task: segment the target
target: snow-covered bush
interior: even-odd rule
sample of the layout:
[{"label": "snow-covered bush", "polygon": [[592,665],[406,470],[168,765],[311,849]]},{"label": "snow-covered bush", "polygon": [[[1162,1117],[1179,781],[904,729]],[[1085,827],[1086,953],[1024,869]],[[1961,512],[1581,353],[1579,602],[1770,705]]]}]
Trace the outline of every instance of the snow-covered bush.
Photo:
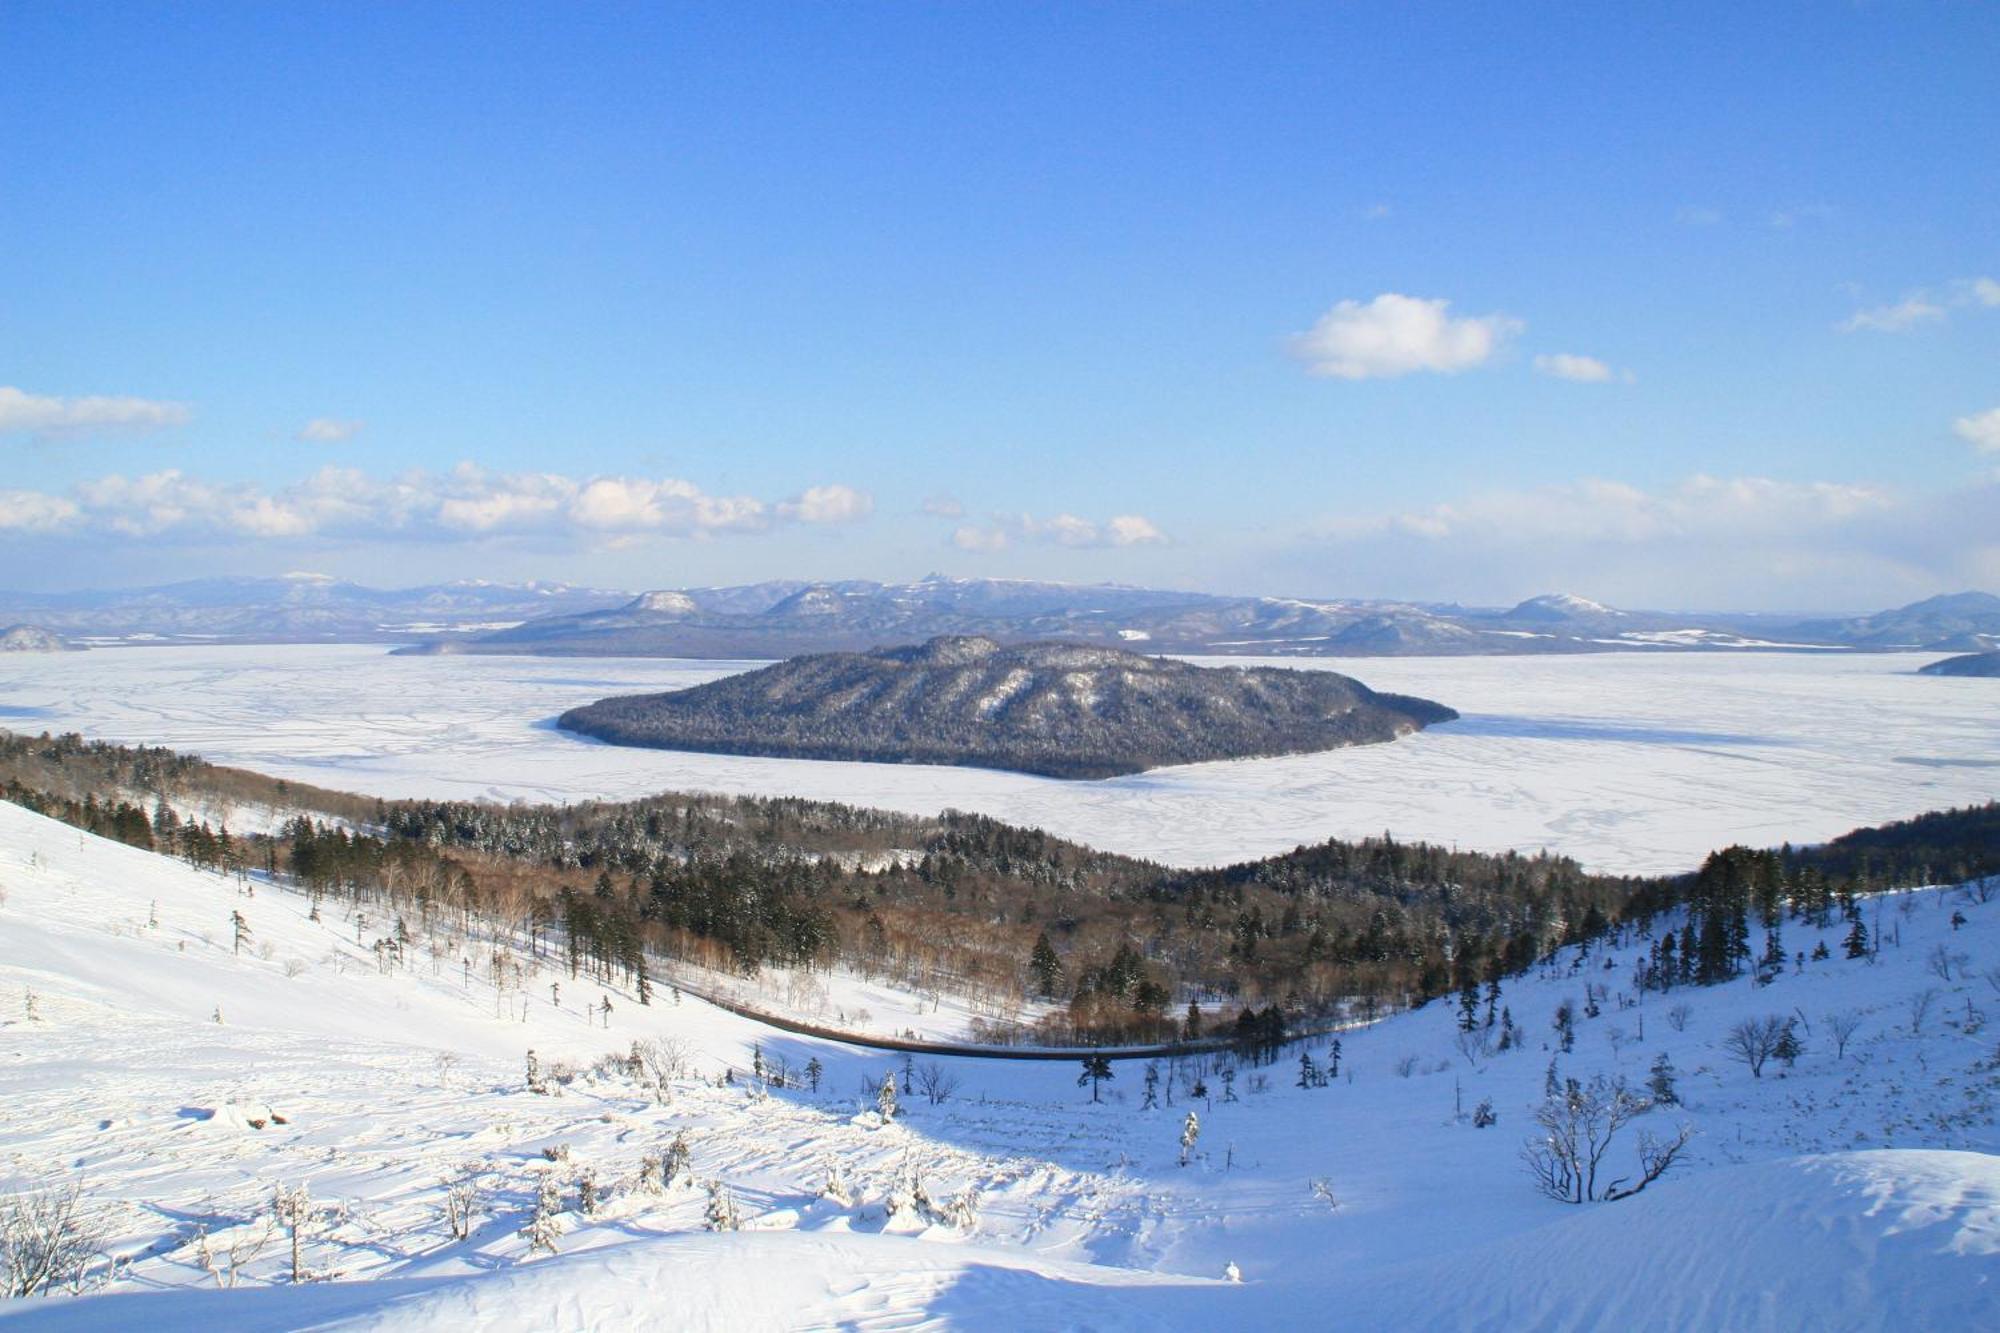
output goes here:
[{"label": "snow-covered bush", "polygon": [[102,1242],[102,1229],[83,1199],[80,1181],[63,1185],[46,1185],[15,1195],[0,1204],[0,1292],[9,1297],[26,1297],[50,1291],[60,1286],[78,1286]]}]

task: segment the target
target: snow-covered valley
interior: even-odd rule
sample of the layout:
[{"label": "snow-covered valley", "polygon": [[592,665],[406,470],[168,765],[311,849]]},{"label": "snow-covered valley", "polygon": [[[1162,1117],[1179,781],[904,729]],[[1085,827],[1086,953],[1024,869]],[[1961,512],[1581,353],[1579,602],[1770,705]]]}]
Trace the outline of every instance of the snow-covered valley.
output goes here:
[{"label": "snow-covered valley", "polygon": [[[895,1057],[776,1032],[663,988],[648,1005],[544,963],[496,990],[485,957],[415,941],[395,967],[359,942],[381,928],[277,886],[204,872],[0,805],[0,1154],[9,1187],[75,1181],[106,1228],[97,1294],[0,1303],[7,1324],[27,1328],[1264,1327],[1306,1319],[1362,1328],[1945,1328],[1990,1326],[2000,1306],[2000,1054],[1988,1016],[2000,1002],[2000,892],[1924,889],[1866,902],[1876,957],[1844,958],[1843,928],[1784,927],[1792,962],[1775,981],[1640,993],[1631,981],[1642,940],[1568,950],[1503,986],[1497,1001],[1524,1038],[1500,1053],[1443,1001],[1347,1035],[1327,1086],[1297,1088],[1299,1050],[1232,1078],[1190,1059],[1145,1109],[1143,1064],[1123,1061],[1095,1104],[1070,1062],[935,1061],[956,1091],[935,1105],[914,1087],[893,1122],[876,1114],[876,1091]],[[1638,1197],[1570,1206],[1538,1196],[1518,1154],[1550,1077],[1622,1076],[1642,1090],[1662,1053],[1677,1070],[1678,1105],[1654,1106],[1611,1146],[1608,1170],[1633,1175],[1641,1132],[1694,1131],[1684,1162]],[[1769,1014],[1797,1017],[1803,1051],[1754,1075],[1725,1049],[1733,1024]],[[278,1188],[310,1192],[297,1287],[286,1236],[268,1221]],[[533,1252],[525,1235],[545,1179],[557,1194],[555,1253]],[[1558,1053],[1550,1016],[1562,1002],[1586,1005],[1571,1054]],[[680,1064],[636,1078],[622,1059],[638,1040]],[[689,1150],[684,1178],[662,1188],[653,1166],[679,1135]],[[798,1080],[817,1060],[820,1086],[762,1087],[758,1062]],[[741,1229],[708,1231],[713,1180]],[[447,1221],[455,1185],[473,1209],[459,1239]],[[555,1095],[526,1088],[529,1048]],[[1183,1167],[1179,1141],[1190,1109],[1200,1131]]]},{"label": "snow-covered valley", "polygon": [[633,797],[663,790],[799,795],[925,814],[950,806],[1046,829],[1095,847],[1181,864],[1213,864],[1282,852],[1302,843],[1380,833],[1486,850],[1552,848],[1605,872],[1685,871],[1719,845],[1815,841],[1864,825],[1993,797],[2000,780],[2000,689],[1992,680],[1921,678],[1922,654],[1650,655],[1235,662],[1344,670],[1374,687],[1434,699],[1460,710],[1464,719],[1392,743],[1293,757],[1191,765],[1087,783],[976,769],[732,757],[603,746],[552,728],[561,711],[609,695],[696,685],[753,664],[646,660],[391,656],[377,646],[136,648],[0,660],[0,726],[186,749],[272,775],[386,796],[561,800]]}]

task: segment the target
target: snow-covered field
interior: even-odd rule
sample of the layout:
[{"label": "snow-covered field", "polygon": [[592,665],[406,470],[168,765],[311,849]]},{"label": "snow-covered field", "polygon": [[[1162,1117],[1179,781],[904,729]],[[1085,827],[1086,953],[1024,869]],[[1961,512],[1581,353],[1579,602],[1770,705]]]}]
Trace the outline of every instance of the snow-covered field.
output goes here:
[{"label": "snow-covered field", "polygon": [[1390,744],[1291,758],[1200,764],[1087,784],[970,769],[760,759],[619,749],[554,731],[550,721],[564,709],[608,694],[681,687],[716,678],[748,664],[619,660],[391,656],[377,646],[135,648],[0,659],[0,726],[173,746],[277,775],[381,795],[549,799],[624,798],[665,789],[804,795],[927,814],[950,805],[1048,829],[1098,847],[1192,865],[1281,852],[1306,841],[1383,832],[1484,849],[1552,847],[1608,872],[1685,870],[1717,845],[1819,840],[1850,828],[2000,795],[2000,682],[1918,677],[1922,655],[1628,654],[1596,656],[1282,661],[1277,665],[1342,669],[1378,688],[1426,695],[1461,710],[1464,720]]},{"label": "snow-covered field", "polygon": [[[550,972],[501,997],[450,948],[385,973],[339,906],[311,921],[303,898],[193,870],[0,804],[0,1187],[78,1178],[107,1221],[120,1275],[103,1295],[0,1303],[0,1327],[37,1328],[1074,1328],[1991,1328],[2000,1322],[2000,1027],[2000,899],[1931,889],[1871,902],[1867,919],[1888,942],[1874,962],[1833,956],[1774,981],[1632,996],[1632,948],[1566,955],[1507,985],[1499,999],[1528,1036],[1525,1050],[1501,1055],[1459,1043],[1451,1006],[1439,1004],[1345,1036],[1339,1076],[1327,1088],[1297,1089],[1291,1059],[1194,1104],[1183,1078],[1169,1106],[1140,1109],[1141,1066],[1123,1063],[1095,1106],[1069,1066],[952,1060],[957,1095],[883,1124],[861,1092],[895,1066],[887,1057],[780,1034],[694,1001],[618,995],[608,1029],[585,1013],[602,989]],[[1614,1170],[1629,1173],[1636,1128],[1697,1130],[1686,1165],[1635,1199],[1570,1207],[1537,1196],[1516,1157],[1549,1068],[1550,1014],[1594,981],[1608,988],[1602,1017],[1583,1019],[1563,1074],[1621,1073],[1639,1083],[1662,1051],[1678,1066],[1681,1107],[1654,1109],[1612,1149]],[[580,1069],[647,1036],[684,1042],[691,1062],[662,1099],[616,1070],[581,1073],[556,1097],[523,1089],[524,1052]],[[684,1132],[695,1178],[725,1182],[744,1229],[704,1232],[705,1190],[641,1188],[640,1161]],[[1755,1078],[1721,1048],[1731,1023],[1767,1012],[1799,1016],[1805,1053]],[[302,1259],[319,1281],[294,1289],[282,1236],[251,1252],[278,1186],[307,1186],[318,1210]],[[564,1201],[558,1254],[531,1255],[521,1233],[542,1177],[555,1176]],[[826,1069],[820,1090],[755,1091],[744,1074],[758,1050],[797,1071],[816,1057]],[[474,1180],[480,1203],[469,1237],[453,1239],[442,1220],[446,1179]],[[973,1205],[955,1221],[886,1206],[912,1175],[933,1199]],[[199,1260],[201,1228],[217,1270],[243,1255],[241,1279],[227,1292]],[[1191,1104],[1202,1132],[1186,1167],[1176,1145]],[[1827,1020],[1846,1010],[1860,1025],[1843,1055]],[[603,1189],[595,1216],[577,1207],[584,1172]],[[1788,925],[1787,949],[1810,952],[1822,933]],[[1487,1098],[1499,1123],[1478,1129],[1463,1114]],[[846,1180],[845,1200],[820,1195],[830,1167]],[[242,952],[232,949],[232,911],[252,928]],[[1948,978],[1928,964],[1943,944]]]}]

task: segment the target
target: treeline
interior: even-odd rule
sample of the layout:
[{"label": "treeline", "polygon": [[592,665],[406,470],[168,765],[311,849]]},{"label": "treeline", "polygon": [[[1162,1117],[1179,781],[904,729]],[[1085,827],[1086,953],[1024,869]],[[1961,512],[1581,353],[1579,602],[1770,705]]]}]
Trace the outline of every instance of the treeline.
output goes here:
[{"label": "treeline", "polygon": [[[1591,875],[1565,856],[1469,853],[1388,838],[1327,842],[1223,869],[1181,870],[1092,850],[1039,831],[960,812],[925,818],[806,800],[667,795],[631,802],[542,805],[373,800],[307,791],[298,806],[320,816],[293,819],[278,839],[189,832],[157,792],[168,781],[182,797],[242,786],[241,775],[164,751],[0,735],[0,787],[9,799],[102,834],[216,865],[245,865],[290,873],[307,892],[382,903],[398,931],[485,918],[522,932],[536,951],[562,951],[573,971],[638,985],[650,955],[746,973],[770,964],[815,970],[835,963],[915,989],[964,995],[989,1015],[1049,1010],[1035,1025],[1013,1024],[1015,1040],[1156,1042],[1189,1034],[1203,1010],[1278,1016],[1295,1026],[1413,1004],[1517,974],[1557,948],[1615,930],[1649,932],[1663,914],[1688,909],[1658,978],[1667,985],[1739,975],[1774,948],[1752,934],[1789,913],[1829,913],[1866,891],[2000,872],[2000,807],[1991,804],[1858,832],[1815,849],[1724,849],[1689,876],[1641,879]],[[988,1019],[988,1032],[1009,1035],[1005,1019]]]}]

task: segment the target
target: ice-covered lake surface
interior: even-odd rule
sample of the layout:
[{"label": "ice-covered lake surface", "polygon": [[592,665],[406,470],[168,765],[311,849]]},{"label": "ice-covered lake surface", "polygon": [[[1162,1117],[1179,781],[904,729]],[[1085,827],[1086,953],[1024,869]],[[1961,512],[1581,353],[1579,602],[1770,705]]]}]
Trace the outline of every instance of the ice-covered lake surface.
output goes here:
[{"label": "ice-covered lake surface", "polygon": [[1602,871],[1647,872],[1687,869],[1717,845],[1816,841],[1861,825],[2000,796],[2000,681],[1919,677],[1914,669],[1933,658],[1913,655],[1625,654],[1550,658],[1328,659],[1270,664],[1345,670],[1376,688],[1429,696],[1461,711],[1463,720],[1390,744],[1293,757],[1198,764],[1097,782],[1071,782],[984,770],[713,756],[608,746],[554,729],[560,711],[610,694],[682,688],[756,665],[717,662],[390,655],[379,646],[144,647],[0,658],[0,727],[169,746],[279,776],[378,795],[541,800],[625,798],[667,790],[798,795],[927,814],[950,806],[1042,828],[1102,848],[1183,864],[1211,864],[1264,855],[1325,838],[1383,833],[1483,849],[1559,849]]}]

